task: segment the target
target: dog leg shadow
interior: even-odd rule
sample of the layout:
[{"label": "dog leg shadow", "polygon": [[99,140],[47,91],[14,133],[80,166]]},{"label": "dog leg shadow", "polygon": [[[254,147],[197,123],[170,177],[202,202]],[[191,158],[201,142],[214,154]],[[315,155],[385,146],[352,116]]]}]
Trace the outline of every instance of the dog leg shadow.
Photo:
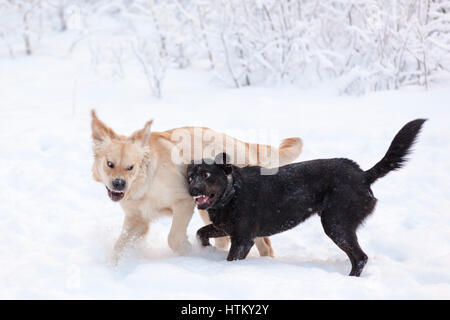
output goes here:
[{"label": "dog leg shadow", "polygon": [[347,257],[335,257],[326,259],[310,258],[306,257],[304,258],[300,258],[296,256],[286,256],[282,257],[278,257],[273,260],[283,264],[298,266],[299,268],[314,269],[319,269],[328,273],[337,273],[342,275],[347,276],[351,268],[351,264]]}]

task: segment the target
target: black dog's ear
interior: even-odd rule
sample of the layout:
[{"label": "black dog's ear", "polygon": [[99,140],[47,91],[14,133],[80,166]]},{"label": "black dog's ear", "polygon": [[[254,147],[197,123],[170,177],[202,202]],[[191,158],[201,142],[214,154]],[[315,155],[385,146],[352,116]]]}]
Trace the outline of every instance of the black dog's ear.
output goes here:
[{"label": "black dog's ear", "polygon": [[215,163],[218,164],[229,164],[231,162],[230,159],[229,155],[223,152],[218,154],[217,154],[215,158]]},{"label": "black dog's ear", "polygon": [[215,162],[218,166],[222,168],[226,175],[228,175],[232,173],[232,167],[229,155],[225,153],[219,153],[215,158]]}]

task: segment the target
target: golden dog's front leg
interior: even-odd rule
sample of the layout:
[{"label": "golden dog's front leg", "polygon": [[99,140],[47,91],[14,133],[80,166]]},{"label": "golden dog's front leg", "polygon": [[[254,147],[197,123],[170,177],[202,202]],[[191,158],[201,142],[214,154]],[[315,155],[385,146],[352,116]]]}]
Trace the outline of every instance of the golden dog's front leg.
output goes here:
[{"label": "golden dog's front leg", "polygon": [[130,214],[126,214],[123,225],[121,234],[115,244],[113,252],[112,260],[111,262],[113,266],[117,265],[123,251],[133,243],[144,238],[148,231],[149,227],[149,222],[145,219],[138,213],[134,213]]},{"label": "golden dog's front leg", "polygon": [[192,217],[194,208],[194,203],[192,199],[187,199],[185,200],[181,200],[172,205],[172,211],[173,217],[172,222],[171,229],[168,236],[168,244],[171,249],[176,252],[180,254],[185,254],[191,249],[191,245],[187,238],[187,227]]}]

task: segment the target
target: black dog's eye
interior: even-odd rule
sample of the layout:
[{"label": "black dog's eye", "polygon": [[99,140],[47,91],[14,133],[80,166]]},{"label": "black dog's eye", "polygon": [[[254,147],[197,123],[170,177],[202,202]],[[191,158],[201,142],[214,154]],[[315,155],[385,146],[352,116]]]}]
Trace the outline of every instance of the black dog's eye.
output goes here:
[{"label": "black dog's eye", "polygon": [[205,179],[210,177],[211,174],[209,172],[204,172],[202,175],[204,179],[205,177]]},{"label": "black dog's eye", "polygon": [[127,168],[128,172],[129,171],[133,170],[134,166],[132,165],[128,167]]},{"label": "black dog's eye", "polygon": [[188,180],[190,183],[193,179],[193,177],[191,176],[190,177],[189,175]]},{"label": "black dog's eye", "polygon": [[107,164],[109,168],[114,168],[114,164],[112,162],[108,161],[107,160]]}]

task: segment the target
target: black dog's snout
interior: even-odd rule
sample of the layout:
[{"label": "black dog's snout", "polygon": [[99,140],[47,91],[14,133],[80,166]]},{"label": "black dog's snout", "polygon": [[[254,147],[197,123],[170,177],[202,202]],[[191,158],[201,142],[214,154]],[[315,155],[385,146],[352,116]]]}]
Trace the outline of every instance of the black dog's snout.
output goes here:
[{"label": "black dog's snout", "polygon": [[200,191],[199,188],[195,187],[194,187],[190,189],[191,196],[195,196],[200,195]]},{"label": "black dog's snout", "polygon": [[115,179],[112,181],[112,185],[116,190],[120,191],[124,190],[126,183],[126,181],[122,179]]}]

